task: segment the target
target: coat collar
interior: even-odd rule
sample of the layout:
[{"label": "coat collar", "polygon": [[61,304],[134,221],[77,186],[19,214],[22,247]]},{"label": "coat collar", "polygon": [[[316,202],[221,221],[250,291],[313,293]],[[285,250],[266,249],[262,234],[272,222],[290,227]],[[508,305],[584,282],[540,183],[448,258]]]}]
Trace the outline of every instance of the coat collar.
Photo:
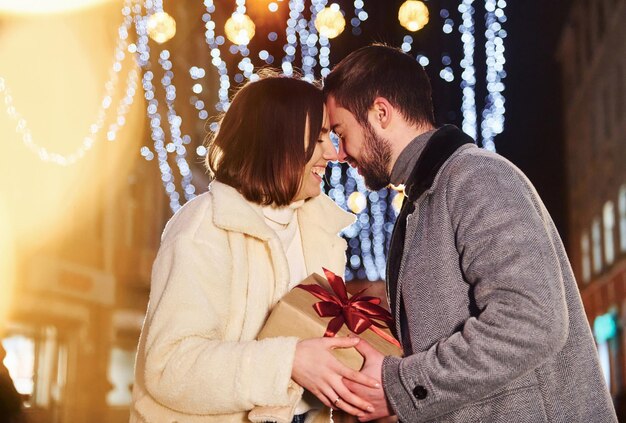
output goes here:
[{"label": "coat collar", "polygon": [[451,125],[445,125],[440,128],[431,136],[416,162],[414,168],[406,182],[406,187],[405,192],[411,202],[415,201],[425,192],[431,192],[434,188],[438,176],[443,166],[454,153],[465,145],[475,145],[474,140],[455,126]]},{"label": "coat collar", "polygon": [[[216,226],[226,230],[239,232],[267,241],[276,236],[274,231],[266,225],[259,205],[249,202],[234,188],[218,181],[214,181],[210,184],[209,189],[214,199],[212,203],[213,209],[213,221]],[[316,230],[324,232],[330,235],[336,235],[343,229],[355,221],[355,216],[342,210],[324,193],[307,201],[297,211],[302,231]]]}]

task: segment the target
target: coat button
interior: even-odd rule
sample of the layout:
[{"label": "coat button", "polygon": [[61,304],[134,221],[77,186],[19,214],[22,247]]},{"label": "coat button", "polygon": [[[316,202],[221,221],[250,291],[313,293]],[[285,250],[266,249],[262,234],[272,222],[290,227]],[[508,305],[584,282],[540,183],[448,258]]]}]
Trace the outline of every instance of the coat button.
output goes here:
[{"label": "coat button", "polygon": [[421,400],[426,398],[428,394],[428,393],[427,389],[423,386],[419,385],[413,389],[413,395],[414,395],[416,399]]}]

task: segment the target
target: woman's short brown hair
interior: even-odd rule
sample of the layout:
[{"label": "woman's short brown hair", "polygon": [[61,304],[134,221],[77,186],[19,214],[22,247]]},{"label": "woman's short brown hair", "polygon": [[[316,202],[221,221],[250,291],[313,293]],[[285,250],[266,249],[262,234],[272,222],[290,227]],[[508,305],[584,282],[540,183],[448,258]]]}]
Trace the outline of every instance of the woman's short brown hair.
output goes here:
[{"label": "woman's short brown hair", "polygon": [[[249,201],[261,204],[288,205],[298,193],[306,163],[311,158],[323,123],[324,105],[323,93],[319,87],[300,79],[283,76],[265,74],[261,79],[246,84],[236,93],[227,111],[222,117],[218,131],[209,141],[206,164],[212,176],[217,180],[235,188]],[[308,136],[305,149],[305,137],[308,118]]]}]

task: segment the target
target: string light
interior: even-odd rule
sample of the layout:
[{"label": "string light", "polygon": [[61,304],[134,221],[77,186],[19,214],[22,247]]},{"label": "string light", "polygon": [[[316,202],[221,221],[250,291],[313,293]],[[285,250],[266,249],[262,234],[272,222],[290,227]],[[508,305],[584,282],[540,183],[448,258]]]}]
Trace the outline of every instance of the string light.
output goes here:
[{"label": "string light", "polygon": [[351,19],[352,31],[353,35],[359,36],[362,31],[360,27],[361,23],[368,19],[368,14],[364,10],[364,0],[355,0],[354,2],[355,16]]},{"label": "string light", "polygon": [[[35,141],[26,119],[14,106],[12,94],[5,79],[0,76],[0,89],[9,118],[16,122],[16,132],[21,135],[23,144],[43,161],[62,166],[67,166],[75,163],[82,158],[94,145],[99,140],[98,135],[107,121],[108,113],[111,108],[119,80],[119,75],[122,71],[127,49],[132,50],[128,42],[128,31],[132,23],[131,9],[135,3],[131,0],[125,0],[122,10],[123,20],[117,31],[118,36],[113,56],[114,60],[108,74],[108,80],[105,84],[105,93],[100,103],[100,107],[97,113],[96,121],[90,125],[89,135],[85,136],[80,146],[68,155],[54,152],[40,145]],[[134,100],[139,77],[138,69],[132,68],[127,72],[124,96],[120,99],[116,108],[116,118],[110,123],[106,132],[106,138],[110,141],[115,141],[118,131],[126,124],[126,116]]]},{"label": "string light", "polygon": [[[165,146],[165,133],[161,127],[161,116],[159,112],[159,103],[155,95],[155,88],[152,81],[154,77],[153,72],[149,69],[150,65],[150,48],[148,44],[147,25],[147,17],[141,15],[141,8],[136,10],[135,21],[135,26],[137,34],[137,50],[139,63],[143,70],[142,83],[144,91],[144,96],[147,101],[147,114],[150,125],[151,137],[161,173],[161,179],[166,192],[170,199],[170,209],[174,212],[181,208],[180,196],[176,189],[175,183],[175,179],[168,161],[168,152]],[[143,146],[140,151],[147,160],[151,160],[155,157],[153,152],[147,147]],[[147,11],[151,8],[157,9],[162,8],[162,3],[154,4],[150,1],[146,1],[145,6]]]},{"label": "string light", "polygon": [[506,16],[504,12],[506,5],[506,0],[486,0],[485,5],[486,13],[485,18],[486,22],[485,39],[486,63],[487,67],[486,78],[488,95],[486,96],[481,125],[482,144],[487,150],[495,151],[494,137],[503,131],[504,126],[505,100],[503,95],[504,87],[503,80],[507,74],[504,70],[505,59],[504,54],[505,50],[503,40],[507,34],[500,24],[506,22]]},{"label": "string light", "polygon": [[[339,206],[356,214],[358,220],[341,234],[348,240],[348,265],[346,269],[346,280],[359,279],[379,280],[385,278],[385,260],[394,222],[404,198],[402,190],[385,189],[375,192],[367,191],[363,180],[354,169],[338,163],[332,163],[329,168],[327,193]],[[290,0],[281,67],[286,75],[292,75],[296,56],[300,49],[304,79],[314,80],[317,68],[321,76],[326,76],[330,71],[330,41],[316,26],[320,13],[326,10],[333,10],[343,16],[337,5],[327,6],[327,0],[311,0],[309,18],[305,17],[304,11],[306,2],[302,0]],[[266,49],[252,55],[246,45],[231,45],[230,50],[233,55],[241,54],[234,74],[230,75],[225,62],[222,58],[220,48],[224,43],[224,37],[215,35],[216,26],[210,17],[215,11],[214,0],[204,0],[206,11],[202,18],[205,23],[205,40],[210,49],[212,64],[218,71],[220,84],[218,95],[219,100],[215,107],[219,111],[227,110],[231,77],[236,81],[255,78],[253,57],[268,63],[274,59]],[[464,0],[459,7],[464,23],[457,27],[462,36],[464,51],[461,74],[463,93],[464,131],[471,123],[473,106],[473,128],[476,129],[476,117],[475,90],[473,0]],[[161,150],[175,152],[178,145],[185,145],[185,139],[175,128],[181,123],[174,111],[168,114],[172,141],[166,147],[160,140],[165,138],[164,132],[155,125],[153,129],[154,150],[159,159],[163,182],[170,197],[170,205],[174,211],[180,206],[180,199],[176,192],[173,174],[161,157],[165,157]],[[206,105],[195,96],[203,91],[201,81],[191,85],[192,103],[203,117],[207,115]],[[441,58],[443,80],[454,81],[455,75],[450,55],[444,53]],[[444,8],[440,13],[444,21],[442,29],[444,34],[452,33],[454,22]],[[193,80],[201,80],[207,72],[199,67],[190,67],[189,74]],[[354,4],[356,17],[366,18],[364,2],[356,0]],[[407,35],[403,38],[402,49],[408,53],[413,49],[414,37]],[[149,102],[151,121],[161,124],[158,118],[158,103]],[[418,54],[415,59],[423,66],[428,66],[431,60],[423,54]],[[237,13],[245,13],[245,1],[237,0]],[[270,42],[276,41],[278,37],[274,31],[267,35]],[[207,153],[204,147],[198,147],[195,152],[201,156]],[[351,22],[353,30],[360,27],[353,18]],[[214,122],[210,126],[211,131],[217,131],[218,125]],[[142,151],[146,155],[152,154],[150,148]],[[504,15],[494,9],[496,17]],[[497,54],[501,51],[494,46],[493,52]],[[179,173],[185,178],[179,164]],[[165,105],[170,110],[166,96]]]},{"label": "string light", "polygon": [[[211,15],[215,10],[215,6],[213,0],[204,0],[204,4],[206,9],[206,13],[204,13],[202,18],[205,23],[205,40],[209,47],[212,59],[211,63],[218,71],[220,86],[218,90],[218,101],[215,107],[217,111],[222,112],[228,110],[229,100],[229,96],[228,91],[230,87],[230,79],[226,63],[221,57],[221,52],[219,48],[220,40],[215,34],[216,23],[211,19]],[[215,133],[218,128],[218,124],[212,124],[209,128]]]},{"label": "string light", "polygon": [[287,21],[286,34],[286,42],[283,48],[285,54],[281,66],[284,74],[288,76],[293,76],[293,64],[297,50],[297,25],[298,25],[305,7],[303,0],[289,0],[289,17]]},{"label": "string light", "polygon": [[475,42],[474,31],[474,13],[473,0],[463,0],[458,9],[462,16],[462,24],[458,27],[461,34],[461,40],[463,44],[463,58],[460,64],[462,69],[461,78],[462,99],[461,110],[463,118],[462,125],[462,130],[474,139],[477,139],[477,116],[475,96],[475,91],[476,79],[474,63]]},{"label": "string light", "polygon": [[[177,95],[169,50],[165,49],[154,55],[164,73],[160,81],[165,96],[161,103],[156,99],[154,74],[150,67],[150,49],[148,45],[148,21],[163,12],[162,0],[148,0],[144,2],[145,16],[138,0],[126,0],[123,11],[125,19],[119,30],[120,38],[116,45],[115,60],[102,104],[102,111],[111,108],[111,99],[126,51],[136,54],[142,70],[141,80],[146,102],[152,145],[142,147],[140,153],[148,160],[157,159],[164,188],[170,199],[170,207],[174,212],[181,207],[181,199],[168,158],[173,154],[185,200],[192,199],[196,191],[191,182],[192,175],[187,160],[187,149],[192,137],[181,133],[182,118],[174,108]],[[362,179],[355,170],[338,163],[331,163],[328,193],[339,206],[357,214],[357,222],[342,233],[348,240],[348,266],[346,270],[346,281],[356,278],[373,280],[384,279],[386,250],[404,195],[402,191],[384,189],[376,192],[367,191]],[[285,75],[292,75],[296,55],[300,47],[304,78],[312,81],[316,76],[316,68],[324,78],[330,71],[330,37],[339,35],[345,27],[345,19],[337,4],[327,7],[327,0],[311,0],[309,18],[304,16],[306,0],[290,0],[282,67]],[[507,21],[504,12],[506,0],[485,0],[487,75],[488,94],[482,115],[481,134],[485,148],[493,148],[493,137],[501,132],[504,121],[504,48],[502,40],[507,36],[502,24]],[[228,110],[231,77],[238,82],[255,79],[253,56],[271,64],[275,59],[266,49],[252,55],[247,45],[254,34],[246,30],[247,37],[235,38],[229,49],[233,55],[241,55],[235,74],[231,76],[220,49],[225,43],[225,37],[216,35],[216,25],[212,18],[215,8],[214,0],[204,0],[205,41],[208,46],[212,64],[219,76],[218,102],[214,105],[217,111]],[[475,38],[473,0],[462,0],[459,6],[463,23],[458,26],[463,45],[461,81],[462,94],[463,130],[476,139],[477,119],[475,96],[476,77],[474,64]],[[32,136],[25,132],[26,122],[16,111],[5,80],[0,77],[0,88],[10,117],[18,122],[18,132],[23,134],[24,143],[45,160],[61,164],[73,163],[92,146],[97,132],[104,126],[105,117],[101,112],[76,157],[56,155],[34,144],[29,146]],[[126,94],[118,106],[117,119],[108,127],[107,138],[112,139],[125,122],[124,116],[133,100],[139,74],[134,68],[128,72]],[[188,72],[193,81],[190,99],[201,119],[208,119],[207,104],[196,96],[204,92],[202,81],[208,70],[193,65]],[[354,0],[354,17],[350,20],[353,34],[358,35],[363,21],[368,18],[363,0]],[[455,81],[451,57],[445,53],[441,58],[442,68],[439,75],[446,81]],[[453,33],[454,22],[445,8],[439,13],[443,20],[442,33]],[[133,20],[132,7],[138,44],[128,44],[127,33]],[[401,47],[407,54],[413,49],[414,37],[406,34]],[[245,0],[237,0],[237,8],[233,16],[245,16]],[[332,25],[315,25],[323,21],[324,13],[334,13]],[[429,66],[430,59],[419,53],[415,59],[423,66]],[[423,26],[428,20],[428,9],[419,15]],[[278,8],[278,3],[272,1],[268,7],[273,14]],[[274,31],[267,35],[271,43],[279,38]],[[207,150],[201,145],[195,153],[203,157]],[[210,131],[218,131],[218,124],[214,122],[209,125]],[[168,136],[162,125],[168,125]],[[161,109],[166,117],[162,120]],[[408,1],[404,4],[422,2]],[[325,32],[332,27],[334,32]]]},{"label": "string light", "polygon": [[164,75],[161,81],[163,87],[166,94],[167,119],[169,124],[171,140],[173,140],[164,147],[168,153],[176,153],[175,161],[179,170],[181,177],[181,184],[186,201],[195,197],[195,188],[191,183],[192,174],[186,159],[186,145],[192,140],[189,136],[182,136],[181,129],[182,119],[176,112],[174,105],[176,97],[176,88],[173,82],[174,75],[172,70],[172,64],[170,60],[170,51],[163,49],[159,55],[159,63],[164,71]]}]

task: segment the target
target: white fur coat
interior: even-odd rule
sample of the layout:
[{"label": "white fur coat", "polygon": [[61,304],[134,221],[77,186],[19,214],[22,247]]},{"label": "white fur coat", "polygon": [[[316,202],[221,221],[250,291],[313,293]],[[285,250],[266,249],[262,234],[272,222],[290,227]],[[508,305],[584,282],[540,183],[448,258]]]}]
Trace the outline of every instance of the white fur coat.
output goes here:
[{"label": "white fur coat", "polygon": [[[131,422],[249,422],[248,411],[258,406],[288,409],[288,413],[261,416],[266,420],[289,421],[303,390],[289,379],[297,338],[272,338],[261,341],[255,340],[271,309],[287,291],[290,279],[287,261],[278,237],[265,223],[256,205],[246,201],[233,187],[214,181],[209,191],[193,199],[174,215],[165,228],[160,249],[153,267],[150,300],[140,339],[136,363]],[[342,210],[324,194],[308,201],[297,210],[307,271],[320,273],[323,266],[339,274],[344,273],[346,242],[337,235],[339,231],[354,221],[354,216]]]}]

